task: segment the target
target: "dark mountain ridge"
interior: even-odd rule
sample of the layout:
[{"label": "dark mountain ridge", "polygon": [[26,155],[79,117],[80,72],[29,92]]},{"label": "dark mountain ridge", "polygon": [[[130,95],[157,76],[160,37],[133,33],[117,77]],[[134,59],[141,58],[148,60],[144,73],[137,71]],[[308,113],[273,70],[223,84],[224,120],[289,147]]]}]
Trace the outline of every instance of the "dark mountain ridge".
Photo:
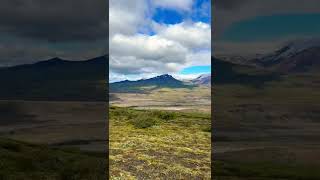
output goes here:
[{"label": "dark mountain ridge", "polygon": [[320,39],[306,39],[300,40],[290,42],[286,44],[281,48],[275,51],[258,58],[253,59],[248,61],[262,68],[284,74],[293,73],[303,73],[311,71],[316,71],[320,69]]},{"label": "dark mountain ridge", "polygon": [[213,70],[212,78],[212,83],[213,85],[218,84],[229,84],[233,83],[240,84],[244,84],[256,86],[260,86],[264,84],[265,82],[279,79],[279,77],[278,73],[275,73],[255,66],[238,64],[227,61],[224,61],[219,59],[212,56],[211,58]]},{"label": "dark mountain ridge", "polygon": [[32,64],[28,64],[11,67],[0,68],[0,80],[2,87],[0,90],[0,98],[3,99],[32,100],[70,100],[81,101],[85,100],[90,101],[105,101],[106,93],[107,61],[107,56],[102,56],[84,61],[69,61],[58,58],[48,59],[50,60],[42,61]]},{"label": "dark mountain ridge", "polygon": [[189,88],[193,87],[192,85],[188,85],[181,81],[176,79],[170,75],[169,74],[166,74],[162,75],[147,79],[142,79],[135,81],[130,81],[128,80],[112,83],[111,82],[109,86],[110,92],[120,92],[124,93],[126,92],[139,93],[144,92],[146,91],[141,89],[144,87],[152,87],[152,89],[163,88]]},{"label": "dark mountain ridge", "polygon": [[256,60],[256,63],[261,66],[265,68],[267,68],[271,70],[283,73],[298,73],[312,71],[316,70],[315,71],[320,69],[320,47],[312,47],[308,48],[290,55],[291,56],[281,56],[279,55],[279,51],[274,55],[268,56],[264,58]]}]

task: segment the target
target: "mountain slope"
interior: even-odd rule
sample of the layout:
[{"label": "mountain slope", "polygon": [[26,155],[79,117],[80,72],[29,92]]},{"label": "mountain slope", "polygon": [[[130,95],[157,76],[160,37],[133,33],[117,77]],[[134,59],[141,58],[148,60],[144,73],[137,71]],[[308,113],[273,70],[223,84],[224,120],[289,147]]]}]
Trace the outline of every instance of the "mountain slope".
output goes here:
[{"label": "mountain slope", "polygon": [[279,79],[278,74],[267,71],[254,66],[244,65],[237,64],[221,60],[214,57],[211,57],[212,64],[213,70],[213,84],[227,84],[231,83],[244,84],[258,86],[263,84],[264,82]]},{"label": "mountain slope", "polygon": [[198,85],[211,86],[211,74],[204,74],[202,75],[201,75],[195,79],[193,81],[192,79],[192,83]]},{"label": "mountain slope", "polygon": [[56,58],[36,63],[5,68],[0,68],[0,82],[2,86],[0,90],[0,99],[7,99],[32,100],[72,100],[105,101],[106,93],[105,82],[106,78],[107,58],[106,56],[102,56],[85,61],[67,61],[62,59]]},{"label": "mountain slope", "polygon": [[278,72],[285,73],[305,72],[312,71],[316,71],[320,69],[320,40],[315,39],[311,40],[307,40],[295,41],[290,43],[286,45],[282,48],[270,54],[258,59],[252,60],[257,64],[262,67]]},{"label": "mountain slope", "polygon": [[188,88],[192,87],[191,85],[187,85],[180,81],[167,74],[162,75],[158,76],[148,79],[143,79],[135,81],[130,81],[128,80],[112,83],[111,82],[109,86],[110,92],[124,92],[122,93],[129,92],[133,92],[137,93],[144,92],[148,90],[159,88],[166,88],[164,87],[171,88]]}]

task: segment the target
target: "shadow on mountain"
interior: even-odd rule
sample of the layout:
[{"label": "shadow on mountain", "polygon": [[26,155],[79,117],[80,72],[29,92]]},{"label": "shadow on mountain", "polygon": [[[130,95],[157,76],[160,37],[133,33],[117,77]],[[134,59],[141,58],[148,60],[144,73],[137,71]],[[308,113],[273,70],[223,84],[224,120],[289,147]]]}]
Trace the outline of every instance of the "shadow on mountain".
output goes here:
[{"label": "shadow on mountain", "polygon": [[16,99],[23,100],[63,100],[86,101],[106,101],[106,90],[105,86],[107,62],[107,56],[102,56],[85,61],[68,61],[57,58],[32,64],[22,65],[0,69],[0,83],[4,86],[0,90],[0,99],[12,100]]},{"label": "shadow on mountain", "polygon": [[279,74],[252,66],[236,64],[218,59],[214,57],[211,57],[212,61],[213,71],[213,84],[237,84],[248,85],[256,87],[262,87],[264,83],[265,83],[269,81],[279,80],[280,78]]}]

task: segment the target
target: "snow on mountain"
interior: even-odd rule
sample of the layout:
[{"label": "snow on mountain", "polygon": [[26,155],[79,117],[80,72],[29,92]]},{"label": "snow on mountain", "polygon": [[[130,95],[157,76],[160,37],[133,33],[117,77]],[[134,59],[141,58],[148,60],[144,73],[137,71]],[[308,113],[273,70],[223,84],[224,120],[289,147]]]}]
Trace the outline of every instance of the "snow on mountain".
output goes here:
[{"label": "snow on mountain", "polygon": [[211,84],[211,74],[204,74],[202,75],[201,75],[195,79],[191,81],[193,82],[192,83],[199,85],[203,85],[210,86]]},{"label": "snow on mountain", "polygon": [[261,58],[258,58],[257,61],[263,65],[269,65],[275,63],[277,63],[279,60],[284,59],[290,58],[303,51],[311,48],[320,47],[320,39],[304,39],[300,40],[292,41],[284,45],[283,48],[280,49],[272,53]]}]

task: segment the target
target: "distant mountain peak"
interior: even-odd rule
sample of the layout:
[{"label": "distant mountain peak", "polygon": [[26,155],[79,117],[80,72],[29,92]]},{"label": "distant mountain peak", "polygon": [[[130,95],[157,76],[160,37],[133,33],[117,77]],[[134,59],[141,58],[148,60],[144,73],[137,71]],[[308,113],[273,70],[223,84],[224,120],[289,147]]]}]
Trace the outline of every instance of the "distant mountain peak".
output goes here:
[{"label": "distant mountain peak", "polygon": [[68,62],[67,61],[62,59],[58,57],[55,57],[47,60],[36,62],[35,65],[47,65],[45,66],[50,65],[55,65],[60,64],[64,62]]},{"label": "distant mountain peak", "polygon": [[205,73],[207,74],[202,74],[196,78],[199,79],[209,77],[211,77],[211,73]]},{"label": "distant mountain peak", "polygon": [[176,79],[174,77],[168,74],[164,74],[162,75],[160,75],[149,79]]},{"label": "distant mountain peak", "polygon": [[292,41],[284,45],[283,47],[276,51],[259,59],[254,60],[257,64],[259,66],[280,72],[284,73],[293,72],[302,72],[317,68],[319,67],[319,62],[318,60],[320,56],[319,49],[320,51],[320,39],[304,39]]},{"label": "distant mountain peak", "polygon": [[320,39],[304,39],[300,40],[292,41],[288,43],[284,46],[285,47],[275,52],[278,54],[278,58],[285,57],[289,57],[301,52],[307,49],[316,47],[320,47]]},{"label": "distant mountain peak", "polygon": [[127,80],[118,82],[110,83],[110,92],[143,92],[146,90],[142,90],[141,87],[147,87],[160,88],[164,87],[169,88],[185,88],[192,87],[191,85],[187,85],[183,82],[176,79],[172,76],[168,74],[164,74],[158,76],[146,79],[142,79],[135,81],[129,81]]},{"label": "distant mountain peak", "polygon": [[48,60],[49,61],[60,61],[64,59],[57,57],[55,57]]},{"label": "distant mountain peak", "polygon": [[199,76],[193,80],[192,79],[192,83],[197,84],[195,85],[200,85],[211,86],[211,73],[206,73],[208,74],[203,74]]}]

